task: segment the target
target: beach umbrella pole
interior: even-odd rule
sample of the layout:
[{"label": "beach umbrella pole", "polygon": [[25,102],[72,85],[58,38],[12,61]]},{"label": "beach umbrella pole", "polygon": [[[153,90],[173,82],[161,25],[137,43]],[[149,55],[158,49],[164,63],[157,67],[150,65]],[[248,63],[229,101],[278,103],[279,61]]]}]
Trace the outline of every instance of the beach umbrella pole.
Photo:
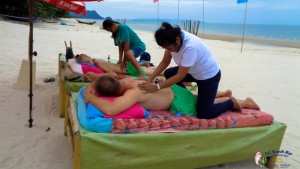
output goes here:
[{"label": "beach umbrella pole", "polygon": [[180,5],[180,0],[178,0],[178,12],[177,21],[177,25],[179,25],[179,15],[180,17],[179,12],[180,7],[179,9]]},{"label": "beach umbrella pole", "polygon": [[28,98],[29,96],[29,121],[28,119],[29,124],[29,128],[33,127],[32,126],[33,121],[32,116],[32,96],[33,98],[32,89],[32,66],[33,48],[33,24],[34,6],[34,0],[29,0],[29,18],[30,16],[29,24],[30,28],[29,33],[29,50],[28,54],[30,66],[30,77],[29,93]]},{"label": "beach umbrella pole", "polygon": [[[204,19],[204,0],[203,1],[203,35],[204,35],[204,22],[205,24]],[[200,24],[200,23],[199,22],[199,24]],[[203,36],[203,37],[204,37],[204,36]]]},{"label": "beach umbrella pole", "polygon": [[160,27],[159,22],[159,2],[158,0],[157,9],[157,19],[158,29]]},{"label": "beach umbrella pole", "polygon": [[245,30],[246,22],[247,8],[247,3],[249,2],[246,2],[246,6],[244,18],[243,32],[242,38],[241,51],[242,54],[243,46],[244,38]]}]

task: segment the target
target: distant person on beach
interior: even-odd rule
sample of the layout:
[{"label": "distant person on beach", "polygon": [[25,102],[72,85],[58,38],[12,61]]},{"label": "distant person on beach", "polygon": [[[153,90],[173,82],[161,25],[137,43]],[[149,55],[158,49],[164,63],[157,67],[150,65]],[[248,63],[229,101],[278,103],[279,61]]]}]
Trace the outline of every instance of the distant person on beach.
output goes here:
[{"label": "distant person on beach", "polygon": [[[166,22],[162,22],[161,26],[155,33],[155,38],[158,45],[165,49],[164,55],[162,60],[153,74],[149,76],[148,82],[139,85],[140,89],[150,92],[156,92],[160,90],[171,86],[175,84],[185,88],[183,82],[196,82],[198,87],[198,96],[196,105],[198,118],[207,119],[215,118],[228,110],[232,110],[234,106],[234,100],[230,99],[220,103],[214,103],[214,102],[218,89],[219,82],[221,78],[221,71],[216,59],[209,48],[207,46],[200,38],[183,30],[177,26],[174,27],[170,24]],[[156,85],[150,83],[156,75],[162,73],[163,70],[166,80]],[[178,66],[166,69],[169,65],[172,58]]]},{"label": "distant person on beach", "polygon": [[[138,85],[145,82],[142,80],[138,80],[130,78],[131,77],[118,80],[108,76],[103,76],[98,78],[92,83],[87,86],[85,90],[85,99],[86,103],[90,103],[107,115],[116,115],[126,110],[136,103],[140,104],[144,108],[148,110],[170,110],[175,113],[179,109],[182,115],[196,115],[196,104],[197,96],[193,95],[190,91],[175,84],[170,87],[165,88],[153,93],[146,93],[139,89]],[[257,105],[251,98],[247,98],[244,100],[237,100],[232,96],[232,92],[228,90],[224,92],[218,92],[216,102],[227,100],[232,100],[234,104],[233,109],[237,110],[241,110],[243,108],[256,109],[260,109]],[[104,96],[120,96],[113,101],[108,101],[97,96],[97,95]]]},{"label": "distant person on beach", "polygon": [[136,59],[138,57],[144,53],[146,49],[145,45],[135,32],[129,27],[125,24],[120,23],[112,20],[113,19],[107,19],[103,21],[103,29],[112,33],[112,37],[114,40],[114,44],[119,47],[119,59],[117,63],[118,64],[120,65],[122,71],[123,70],[125,69],[126,61],[129,61],[134,67],[138,72],[140,78],[144,78],[144,75],[141,68],[138,63]]}]

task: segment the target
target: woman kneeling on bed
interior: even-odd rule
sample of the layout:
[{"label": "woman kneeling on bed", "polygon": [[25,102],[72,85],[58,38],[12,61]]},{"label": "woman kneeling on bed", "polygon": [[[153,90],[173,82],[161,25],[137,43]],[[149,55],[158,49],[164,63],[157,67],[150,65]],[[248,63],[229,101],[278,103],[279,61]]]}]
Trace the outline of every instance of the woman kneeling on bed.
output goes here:
[{"label": "woman kneeling on bed", "polygon": [[[130,78],[126,78],[118,80],[109,76],[102,76],[97,79],[89,85],[87,87],[85,91],[85,99],[86,103],[90,103],[107,115],[116,115],[120,113],[129,108],[136,103],[140,104],[144,108],[148,110],[170,110],[173,112],[180,110],[182,115],[197,115],[196,110],[197,96],[193,95],[190,91],[181,87],[174,85],[169,88],[165,88],[153,93],[145,93],[145,91],[140,90],[138,86],[145,81]],[[256,109],[260,109],[257,105],[250,97],[245,100],[237,100],[231,96],[231,91],[227,90],[226,92],[219,92],[217,97],[222,97],[214,101],[217,103],[223,102],[231,99],[234,103],[234,107],[233,105],[232,110],[239,111],[243,108]],[[115,100],[111,102],[101,98],[97,95],[104,96],[119,96]]]}]

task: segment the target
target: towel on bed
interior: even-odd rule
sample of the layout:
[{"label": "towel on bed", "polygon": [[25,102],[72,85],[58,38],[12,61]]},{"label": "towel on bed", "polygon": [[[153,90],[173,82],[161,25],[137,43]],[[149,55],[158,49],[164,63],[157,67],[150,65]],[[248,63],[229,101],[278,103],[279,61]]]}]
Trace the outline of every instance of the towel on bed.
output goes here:
[{"label": "towel on bed", "polygon": [[[78,101],[78,117],[81,124],[83,126],[89,130],[93,131],[102,132],[110,132],[110,131],[112,124],[112,119],[132,119],[141,118],[145,119],[149,118],[149,114],[148,111],[141,107],[140,105],[136,104],[134,105],[130,108],[119,114],[115,116],[110,116],[106,115],[90,103],[86,104],[85,105],[84,99],[84,95],[85,87],[83,87],[79,90]],[[105,97],[105,99],[112,100],[116,99],[116,97]]]},{"label": "towel on bed", "polygon": [[102,118],[103,117],[88,118],[87,115],[87,109],[84,99],[83,95],[84,91],[81,89],[77,97],[77,111],[79,122],[82,126],[88,130],[103,133],[111,133],[112,119]]},{"label": "towel on bed", "polygon": [[88,72],[93,72],[97,74],[101,74],[105,72],[103,71],[96,66],[94,65],[84,63],[83,65],[83,63],[79,64],[74,57],[73,59],[69,59],[68,62],[68,63],[73,71],[73,72],[82,74],[86,74]]}]

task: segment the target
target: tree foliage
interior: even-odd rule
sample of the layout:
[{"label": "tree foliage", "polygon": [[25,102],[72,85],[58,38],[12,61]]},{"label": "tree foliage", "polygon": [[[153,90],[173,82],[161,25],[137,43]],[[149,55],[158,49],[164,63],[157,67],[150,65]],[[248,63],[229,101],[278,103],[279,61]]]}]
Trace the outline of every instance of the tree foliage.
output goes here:
[{"label": "tree foliage", "polygon": [[35,15],[39,17],[45,18],[58,17],[67,17],[68,15],[69,14],[65,11],[57,8],[54,6],[46,4],[48,3],[44,3],[38,2],[36,0],[35,5]]},{"label": "tree foliage", "polygon": [[[28,6],[29,2],[29,0],[1,0],[0,3],[0,10],[2,14],[4,14],[16,16],[25,17],[29,16]],[[54,6],[50,5],[46,3],[35,1],[34,15],[38,17],[44,18],[59,17],[66,17],[68,16],[68,12],[58,9]]]}]

